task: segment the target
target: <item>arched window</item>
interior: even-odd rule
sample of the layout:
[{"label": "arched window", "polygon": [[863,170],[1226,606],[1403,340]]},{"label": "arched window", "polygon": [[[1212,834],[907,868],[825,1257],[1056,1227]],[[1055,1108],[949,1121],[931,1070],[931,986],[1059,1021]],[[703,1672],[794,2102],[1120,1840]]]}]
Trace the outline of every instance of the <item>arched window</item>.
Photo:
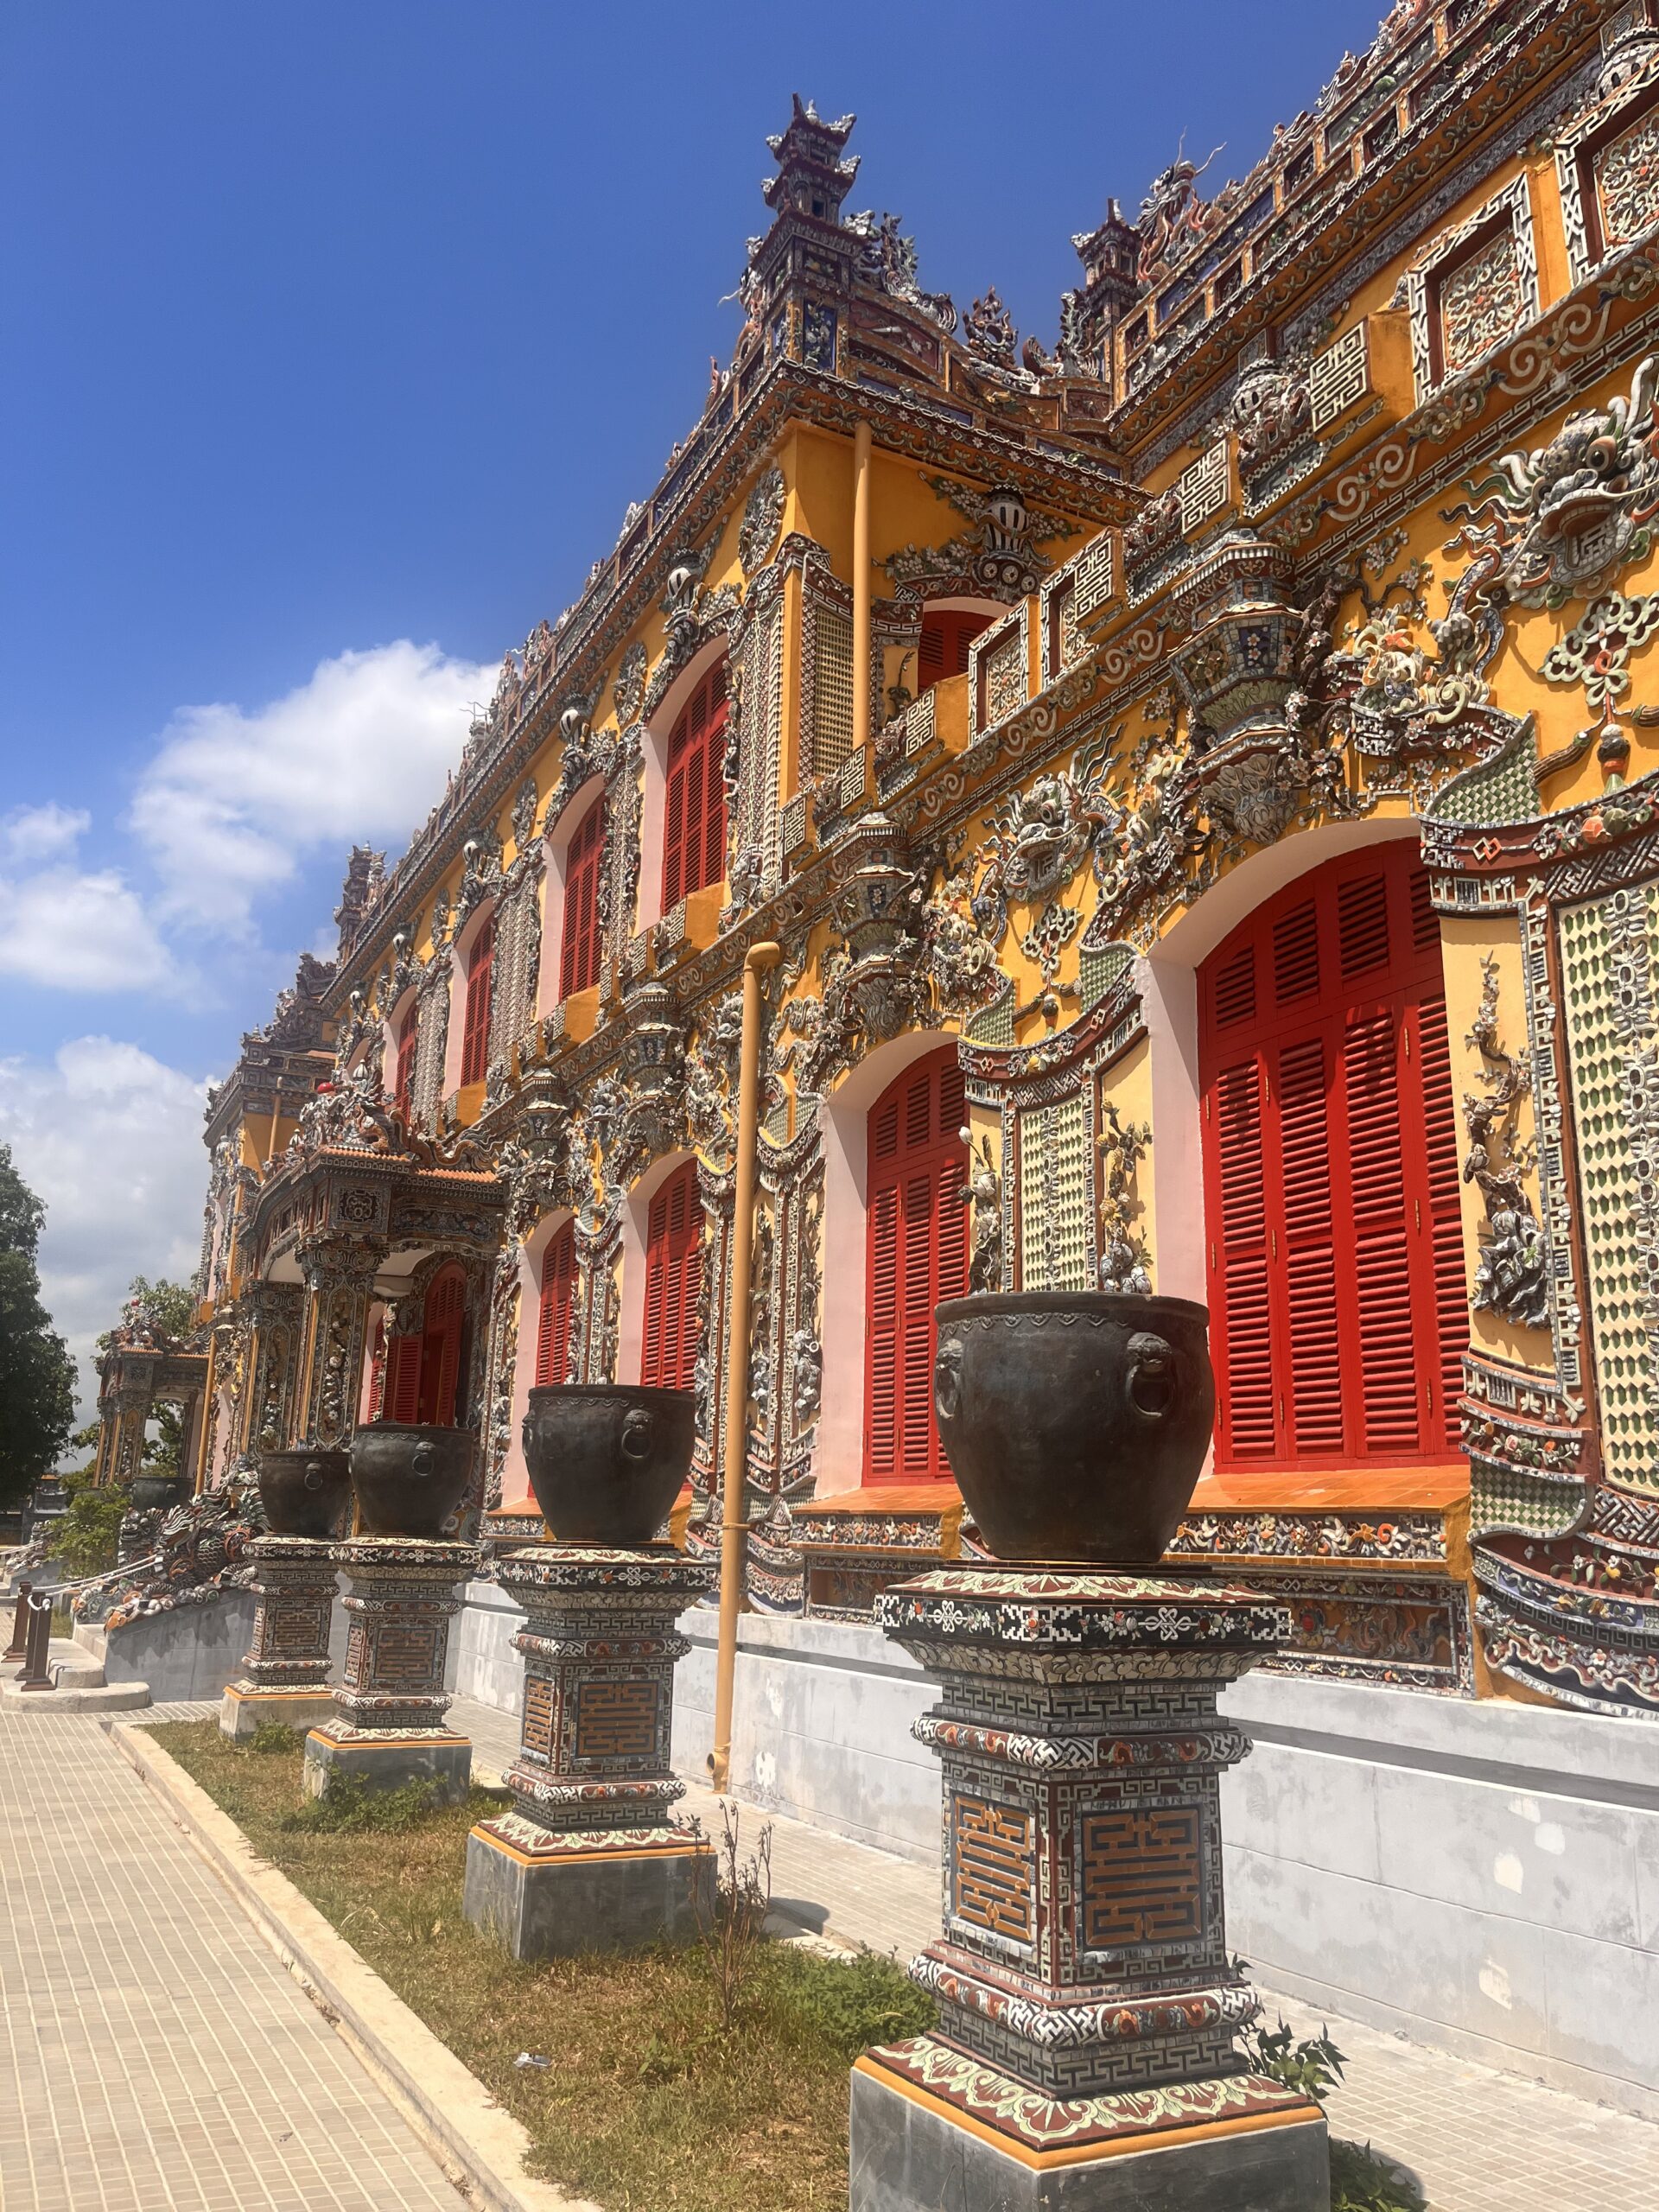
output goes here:
[{"label": "arched window", "polygon": [[599,914],[599,888],[605,836],[605,804],[601,799],[592,805],[574,834],[567,850],[561,957],[561,996],[567,998],[595,984],[599,979],[601,938]]},{"label": "arched window", "polygon": [[969,644],[991,624],[992,615],[972,609],[943,608],[925,610],[918,652],[916,690],[918,696],[941,680],[968,672]]},{"label": "arched window", "polygon": [[425,1297],[423,1332],[420,1342],[419,1421],[426,1425],[457,1426],[463,1416],[463,1357],[466,1333],[465,1278],[460,1266],[446,1266],[435,1275]]},{"label": "arched window", "polygon": [[493,912],[484,922],[472,946],[467,965],[461,1083],[466,1085],[483,1081],[487,1071],[492,1009],[495,919]]},{"label": "arched window", "polygon": [[569,1381],[569,1345],[577,1273],[575,1224],[568,1221],[553,1236],[545,1249],[542,1262],[535,1374],[536,1386],[562,1385]]},{"label": "arched window", "polygon": [[688,1160],[671,1175],[652,1198],[647,1217],[645,1292],[641,1382],[653,1387],[692,1388],[697,1352],[697,1309],[701,1281],[702,1210],[694,1161]]},{"label": "arched window", "polygon": [[410,1116],[413,1081],[418,1037],[418,1006],[412,1003],[400,1023],[397,1035],[393,1101],[395,1110],[407,1122]]},{"label": "arched window", "polygon": [[939,1301],[965,1294],[968,1271],[966,1185],[968,1156],[961,1135],[965,1107],[963,1077],[954,1046],[946,1046],[905,1071],[876,1103],[868,1117],[868,1241],[867,1478],[873,1482],[950,1479],[932,1416],[932,1373],[937,1336],[933,1309]]},{"label": "arched window", "polygon": [[1217,1465],[1224,1468],[1348,1465],[1442,1459],[1455,1447],[1461,1358],[1468,1341],[1457,1147],[1438,925],[1414,846],[1401,842],[1338,859],[1299,879],[1263,906],[1212,954],[1199,972],[1199,1043],[1208,1274],[1218,1393]]},{"label": "arched window", "polygon": [[702,678],[674,724],[668,743],[662,908],[666,913],[684,896],[720,881],[724,874],[726,827],[724,779],[728,719],[728,671],[723,658]]}]

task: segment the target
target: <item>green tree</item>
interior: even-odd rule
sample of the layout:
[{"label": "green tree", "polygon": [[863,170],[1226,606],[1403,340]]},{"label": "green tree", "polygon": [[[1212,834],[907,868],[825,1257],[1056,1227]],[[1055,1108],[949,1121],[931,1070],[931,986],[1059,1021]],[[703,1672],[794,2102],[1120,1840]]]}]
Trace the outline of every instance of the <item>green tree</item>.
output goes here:
[{"label": "green tree", "polygon": [[35,1482],[52,1470],[70,1437],[74,1418],[74,1367],[64,1340],[54,1329],[41,1300],[36,1255],[46,1209],[13,1166],[10,1147],[0,1143],[0,1510],[20,1503]]},{"label": "green tree", "polygon": [[[192,1288],[162,1278],[153,1282],[140,1274],[132,1280],[122,1313],[121,1327],[143,1325],[161,1344],[185,1343],[192,1332],[196,1300]],[[103,1353],[112,1347],[118,1332],[110,1330],[97,1339],[97,1349]]]}]

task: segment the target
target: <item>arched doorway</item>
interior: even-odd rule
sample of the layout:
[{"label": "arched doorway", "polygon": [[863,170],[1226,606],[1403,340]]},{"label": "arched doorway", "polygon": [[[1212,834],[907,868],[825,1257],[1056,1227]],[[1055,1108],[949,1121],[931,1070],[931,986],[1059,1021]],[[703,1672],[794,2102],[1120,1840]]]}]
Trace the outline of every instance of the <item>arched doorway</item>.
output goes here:
[{"label": "arched doorway", "polygon": [[458,1263],[447,1263],[433,1276],[425,1294],[423,1333],[387,1338],[380,1413],[392,1421],[454,1427],[464,1421],[468,1331],[465,1272]]},{"label": "arched doorway", "polygon": [[954,1046],[947,1046],[907,1068],[876,1102],[868,1116],[866,1479],[871,1483],[950,1479],[932,1416],[932,1370],[936,1347],[935,1305],[966,1290],[968,1259],[963,1081]]},{"label": "arched doorway", "polygon": [[1217,1460],[1218,1469],[1334,1468],[1444,1460],[1456,1447],[1461,1356],[1468,1341],[1456,1135],[1437,920],[1414,845],[1401,842],[1343,855],[1294,880],[1235,929],[1198,969],[1199,1056],[1207,1278],[1218,1389]]}]

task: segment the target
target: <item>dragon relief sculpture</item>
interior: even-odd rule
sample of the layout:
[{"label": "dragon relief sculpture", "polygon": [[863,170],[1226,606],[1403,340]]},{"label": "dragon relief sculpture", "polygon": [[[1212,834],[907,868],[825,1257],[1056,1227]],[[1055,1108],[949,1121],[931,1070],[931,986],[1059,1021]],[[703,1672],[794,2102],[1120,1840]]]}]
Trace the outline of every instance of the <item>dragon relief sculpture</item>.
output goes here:
[{"label": "dragon relief sculpture", "polygon": [[1497,1027],[1498,980],[1497,958],[1488,954],[1482,960],[1483,987],[1479,1008],[1465,1042],[1480,1056],[1482,1091],[1465,1093],[1462,1109],[1471,1147],[1463,1166],[1463,1179],[1478,1185],[1484,1201],[1487,1222],[1471,1303],[1477,1311],[1490,1311],[1512,1325],[1545,1328],[1550,1321],[1545,1237],[1522,1181],[1536,1166],[1535,1147],[1516,1137],[1521,1103],[1531,1094],[1530,1054],[1511,1055],[1500,1042]]},{"label": "dragon relief sculpture", "polygon": [[1449,550],[1463,549],[1475,555],[1508,602],[1530,607],[1558,607],[1572,598],[1590,596],[1626,564],[1644,556],[1653,545],[1652,521],[1659,512],[1659,424],[1654,405],[1659,392],[1659,360],[1649,355],[1635,369],[1630,392],[1569,416],[1554,438],[1539,448],[1503,454],[1493,476],[1470,488],[1472,501],[1447,512],[1443,518],[1463,525]]},{"label": "dragon relief sculpture", "polygon": [[860,242],[855,273],[861,283],[916,309],[947,334],[957,327],[957,311],[950,296],[923,291],[918,282],[918,252],[913,238],[901,233],[902,217],[886,212],[878,218],[872,209],[851,213],[844,220],[844,229]]}]

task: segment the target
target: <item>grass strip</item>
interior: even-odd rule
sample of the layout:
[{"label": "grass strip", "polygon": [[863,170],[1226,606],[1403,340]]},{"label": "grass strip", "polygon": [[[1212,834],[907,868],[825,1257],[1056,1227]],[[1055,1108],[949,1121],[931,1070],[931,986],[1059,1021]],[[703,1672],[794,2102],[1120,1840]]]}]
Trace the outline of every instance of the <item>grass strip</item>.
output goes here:
[{"label": "grass strip", "polygon": [[[302,1738],[285,1730],[262,1731],[251,1746],[234,1747],[212,1721],[159,1725],[149,1732],[532,2136],[532,2170],[619,2212],[818,2212],[846,2204],[848,2067],[863,2047],[920,2032],[931,2024],[932,2006],[893,1961],[867,1955],[842,1965],[778,1943],[761,1946],[728,2033],[721,2031],[710,1966],[700,1947],[660,1947],[632,1955],[521,1966],[462,1920],[461,1907],[467,1833],[502,1800],[476,1789],[467,1806],[434,1808],[419,1788],[377,1796],[338,1786],[318,1805],[301,1801]],[[519,2066],[521,2054],[549,2063]]]}]

